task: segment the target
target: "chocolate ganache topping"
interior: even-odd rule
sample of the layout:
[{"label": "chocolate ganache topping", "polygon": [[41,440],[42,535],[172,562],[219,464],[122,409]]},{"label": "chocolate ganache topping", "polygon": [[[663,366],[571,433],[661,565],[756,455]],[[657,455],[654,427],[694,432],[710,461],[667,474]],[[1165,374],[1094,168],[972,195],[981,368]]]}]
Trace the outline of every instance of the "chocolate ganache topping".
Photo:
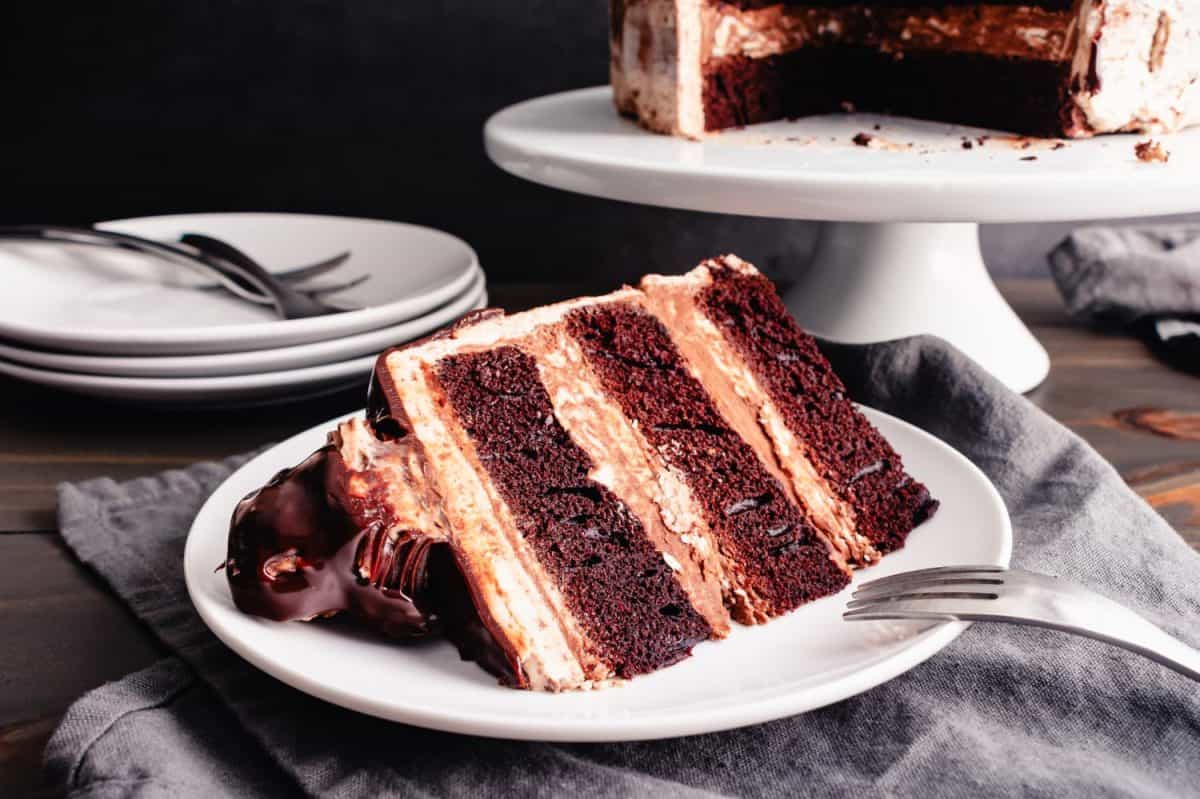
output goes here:
[{"label": "chocolate ganache topping", "polygon": [[457,646],[463,658],[474,661],[509,684],[520,685],[525,681],[518,663],[501,648],[479,616],[449,543],[412,530],[391,531],[370,499],[349,496],[347,467],[335,444],[328,444],[294,468],[280,472],[267,485],[242,500],[235,510],[231,525],[226,572],[236,606],[243,612],[279,621],[314,619],[345,611],[391,637],[412,640],[441,634]]},{"label": "chocolate ganache topping", "polygon": [[348,469],[336,446],[331,442],[296,467],[278,473],[266,486],[242,500],[233,512],[226,569],[236,606],[244,612],[277,620],[309,619],[346,610],[355,612],[391,636],[402,638],[421,638],[433,633],[435,614],[428,601],[428,560],[434,542],[418,531],[391,532],[371,497],[351,497],[348,492]]}]

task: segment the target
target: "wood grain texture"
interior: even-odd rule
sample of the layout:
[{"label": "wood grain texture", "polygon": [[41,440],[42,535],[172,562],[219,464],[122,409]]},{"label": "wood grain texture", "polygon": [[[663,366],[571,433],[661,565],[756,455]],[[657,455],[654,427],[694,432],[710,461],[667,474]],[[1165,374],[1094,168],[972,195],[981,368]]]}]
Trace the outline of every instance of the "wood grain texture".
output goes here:
[{"label": "wood grain texture", "polygon": [[[55,532],[0,535],[0,642],[0,727],[63,709],[84,691],[149,664],[165,653],[126,607],[112,595],[97,577],[80,565]],[[42,713],[30,714],[32,708],[42,709]]]},{"label": "wood grain texture", "polygon": [[1200,413],[1190,413],[1154,408],[1141,407],[1116,410],[1112,417],[1117,424],[1172,439],[1200,442]]},{"label": "wood grain texture", "polygon": [[79,481],[101,476],[123,480],[253,449],[362,406],[362,391],[345,392],[311,402],[276,408],[235,411],[157,411],[75,398],[65,394],[0,377],[0,532],[55,528],[55,487],[61,481]]},{"label": "wood grain texture", "polygon": [[1049,351],[1052,365],[1050,378],[1030,395],[1030,399],[1084,438],[1121,473],[1127,483],[1163,515],[1189,544],[1200,551],[1200,378],[1171,369],[1156,359],[1139,340],[1096,329],[1072,320],[1066,313],[1052,284],[1044,280],[1001,281],[1001,290]]},{"label": "wood grain texture", "polygon": [[51,796],[41,773],[42,753],[59,720],[59,714],[48,716],[10,725],[0,725],[0,796],[11,797],[38,796]]},{"label": "wood grain texture", "polygon": [[[157,412],[77,399],[0,378],[0,641],[0,769],[0,795],[19,795],[38,782],[38,754],[64,708],[86,690],[149,664],[162,654],[159,645],[102,584],[73,558],[55,534],[55,484],[104,476],[121,480],[249,450],[363,405],[360,391],[279,408],[232,412]],[[1002,290],[1048,349],[1052,363],[1051,376],[1029,398],[1083,437],[1117,468],[1127,482],[1174,526],[1192,546],[1200,549],[1200,379],[1170,370],[1155,360],[1139,341],[1090,329],[1068,319],[1049,280],[1003,282]],[[573,295],[606,291],[610,282],[492,286],[494,303],[515,310]]]},{"label": "wood grain texture", "polygon": [[148,665],[166,652],[122,603],[69,552],[55,531],[39,533],[16,533],[0,536],[0,642],[0,733],[0,797],[42,794],[41,753],[65,709],[83,693]]}]

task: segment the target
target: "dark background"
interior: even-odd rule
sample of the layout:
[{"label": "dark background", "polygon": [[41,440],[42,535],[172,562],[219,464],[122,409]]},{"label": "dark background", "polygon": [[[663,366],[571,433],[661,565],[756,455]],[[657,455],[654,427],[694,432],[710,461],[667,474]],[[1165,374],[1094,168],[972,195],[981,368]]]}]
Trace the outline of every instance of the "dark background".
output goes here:
[{"label": "dark background", "polygon": [[[455,0],[439,3],[408,0],[334,0],[161,2],[71,3],[40,1],[8,4],[0,19],[4,102],[0,167],[0,222],[90,222],[108,218],[191,211],[282,210],[368,216],[428,224],[460,235],[476,248],[492,280],[627,280],[649,270],[676,272],[713,253],[733,250],[773,272],[782,261],[802,259],[812,242],[812,225],[654,209],[572,195],[522,182],[491,165],[483,152],[480,128],[489,114],[519,99],[607,82],[606,1],[602,0]],[[1044,273],[1044,253],[1070,225],[988,226],[982,235],[992,269],[1006,275]]]}]

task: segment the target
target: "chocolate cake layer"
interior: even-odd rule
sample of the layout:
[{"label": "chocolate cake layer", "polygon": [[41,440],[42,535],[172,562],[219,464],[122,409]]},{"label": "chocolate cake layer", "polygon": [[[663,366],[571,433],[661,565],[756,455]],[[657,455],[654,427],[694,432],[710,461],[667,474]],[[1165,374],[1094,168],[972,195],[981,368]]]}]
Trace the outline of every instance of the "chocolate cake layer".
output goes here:
[{"label": "chocolate cake layer", "polygon": [[460,423],[469,435],[488,474],[512,512],[519,531],[561,593],[575,619],[596,648],[596,655],[620,677],[629,677],[667,666],[687,656],[695,644],[710,637],[711,628],[690,604],[670,565],[649,541],[639,520],[603,485],[588,478],[593,462],[570,438],[557,419],[533,358],[516,347],[506,346],[484,352],[449,356],[438,363],[437,378]]},{"label": "chocolate cake layer", "polygon": [[700,306],[744,358],[793,433],[803,442],[809,457],[828,484],[855,511],[857,532],[867,537],[878,551],[886,553],[902,546],[911,530],[934,513],[938,505],[924,485],[912,479],[904,470],[900,456],[847,397],[844,386],[820,351],[815,340],[796,324],[768,280],[760,275],[750,275],[714,265],[710,269],[714,282],[700,292]]},{"label": "chocolate cake layer", "polygon": [[713,1],[701,12],[704,21],[702,53],[713,59],[731,55],[762,57],[810,47],[865,47],[900,57],[913,52],[959,52],[998,57],[1015,57],[1062,62],[1070,60],[1072,12],[1068,10],[1055,10],[1032,4],[1011,5],[987,3],[944,4],[936,8],[910,4],[885,5],[864,3],[830,6],[818,4],[773,4],[751,8]]},{"label": "chocolate cake layer", "polygon": [[731,584],[727,601],[736,620],[752,624],[843,588],[849,576],[831,560],[828,547],[745,442],[726,424],[697,380],[691,376],[661,322],[632,304],[611,303],[574,311],[568,318],[569,327],[605,388],[668,465],[683,476],[701,507],[725,561]]},{"label": "chocolate cake layer", "polygon": [[907,52],[903,58],[868,48],[806,48],[763,58],[729,56],[706,63],[703,75],[703,101],[706,130],[716,130],[785,118],[836,112],[850,106],[861,111],[886,113],[1014,131],[1037,136],[1056,136],[1077,124],[1068,115],[1066,100],[1071,67],[1063,63],[946,52]]}]

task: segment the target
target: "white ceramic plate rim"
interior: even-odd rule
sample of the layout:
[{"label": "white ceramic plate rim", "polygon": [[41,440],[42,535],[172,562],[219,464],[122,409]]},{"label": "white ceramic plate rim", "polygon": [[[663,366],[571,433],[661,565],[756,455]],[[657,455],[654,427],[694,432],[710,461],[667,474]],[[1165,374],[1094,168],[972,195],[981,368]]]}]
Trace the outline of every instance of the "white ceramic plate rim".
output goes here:
[{"label": "white ceramic plate rim", "polygon": [[[241,213],[185,214],[112,220],[96,224],[99,229],[126,230],[140,223],[184,219],[200,220],[204,217],[256,217],[265,222],[272,218],[341,220],[395,226],[443,237],[463,250],[465,269],[453,279],[423,294],[359,310],[319,317],[206,327],[183,327],[148,331],[56,328],[0,322],[0,337],[14,339],[49,348],[83,352],[108,353],[137,351],[171,354],[207,348],[220,352],[232,350],[231,342],[254,341],[258,348],[323,340],[373,329],[419,316],[462,293],[474,278],[479,267],[478,256],[468,244],[455,236],[433,228],[393,221],[322,215],[245,212]],[[197,229],[203,228],[203,222],[191,223]]]},{"label": "white ceramic plate rim", "polygon": [[0,359],[41,370],[120,378],[188,378],[234,376],[252,372],[279,371],[327,364],[379,351],[447,324],[478,305],[480,297],[484,296],[485,280],[481,269],[473,266],[474,279],[463,294],[422,316],[394,325],[344,337],[287,347],[218,354],[170,356],[102,356],[41,351],[0,342]]},{"label": "white ceramic plate rim", "polygon": [[[590,742],[646,740],[714,732],[769,721],[816,709],[864,692],[903,673],[936,654],[970,625],[963,623],[945,623],[914,634],[898,653],[840,672],[816,684],[772,685],[737,695],[742,701],[691,711],[683,710],[648,718],[591,718],[537,717],[525,719],[508,714],[465,711],[445,706],[421,707],[419,701],[401,705],[380,701],[365,691],[356,692],[334,685],[314,682],[301,667],[269,656],[225,624],[241,615],[230,603],[227,607],[205,593],[201,581],[212,578],[212,563],[202,562],[203,536],[225,532],[211,523],[225,524],[234,505],[248,489],[238,484],[236,471],[208,500],[198,514],[186,542],[184,567],[188,593],[200,616],[218,638],[254,666],[303,692],[340,706],[385,719],[447,732],[523,740]],[[1012,542],[1011,524],[1002,499],[984,474],[960,453],[922,430],[892,416],[865,407],[873,422],[907,429],[971,475],[985,490],[1001,523],[993,564],[1006,566],[1010,562]],[[276,450],[304,439],[317,439],[351,413],[305,431],[250,461],[239,472],[271,458]],[[279,463],[274,468],[292,465]]]},{"label": "white ceramic plate rim", "polygon": [[[256,388],[297,386],[333,381],[354,376],[371,368],[380,353],[375,352],[369,355],[342,361],[304,368],[212,377],[175,377],[171,378],[127,377],[81,374],[28,367],[0,361],[0,372],[41,384],[69,388],[90,388],[119,391],[158,392],[163,394],[203,392],[207,393],[224,390],[236,391]],[[487,292],[481,291],[473,307],[485,307],[487,300]]]}]

